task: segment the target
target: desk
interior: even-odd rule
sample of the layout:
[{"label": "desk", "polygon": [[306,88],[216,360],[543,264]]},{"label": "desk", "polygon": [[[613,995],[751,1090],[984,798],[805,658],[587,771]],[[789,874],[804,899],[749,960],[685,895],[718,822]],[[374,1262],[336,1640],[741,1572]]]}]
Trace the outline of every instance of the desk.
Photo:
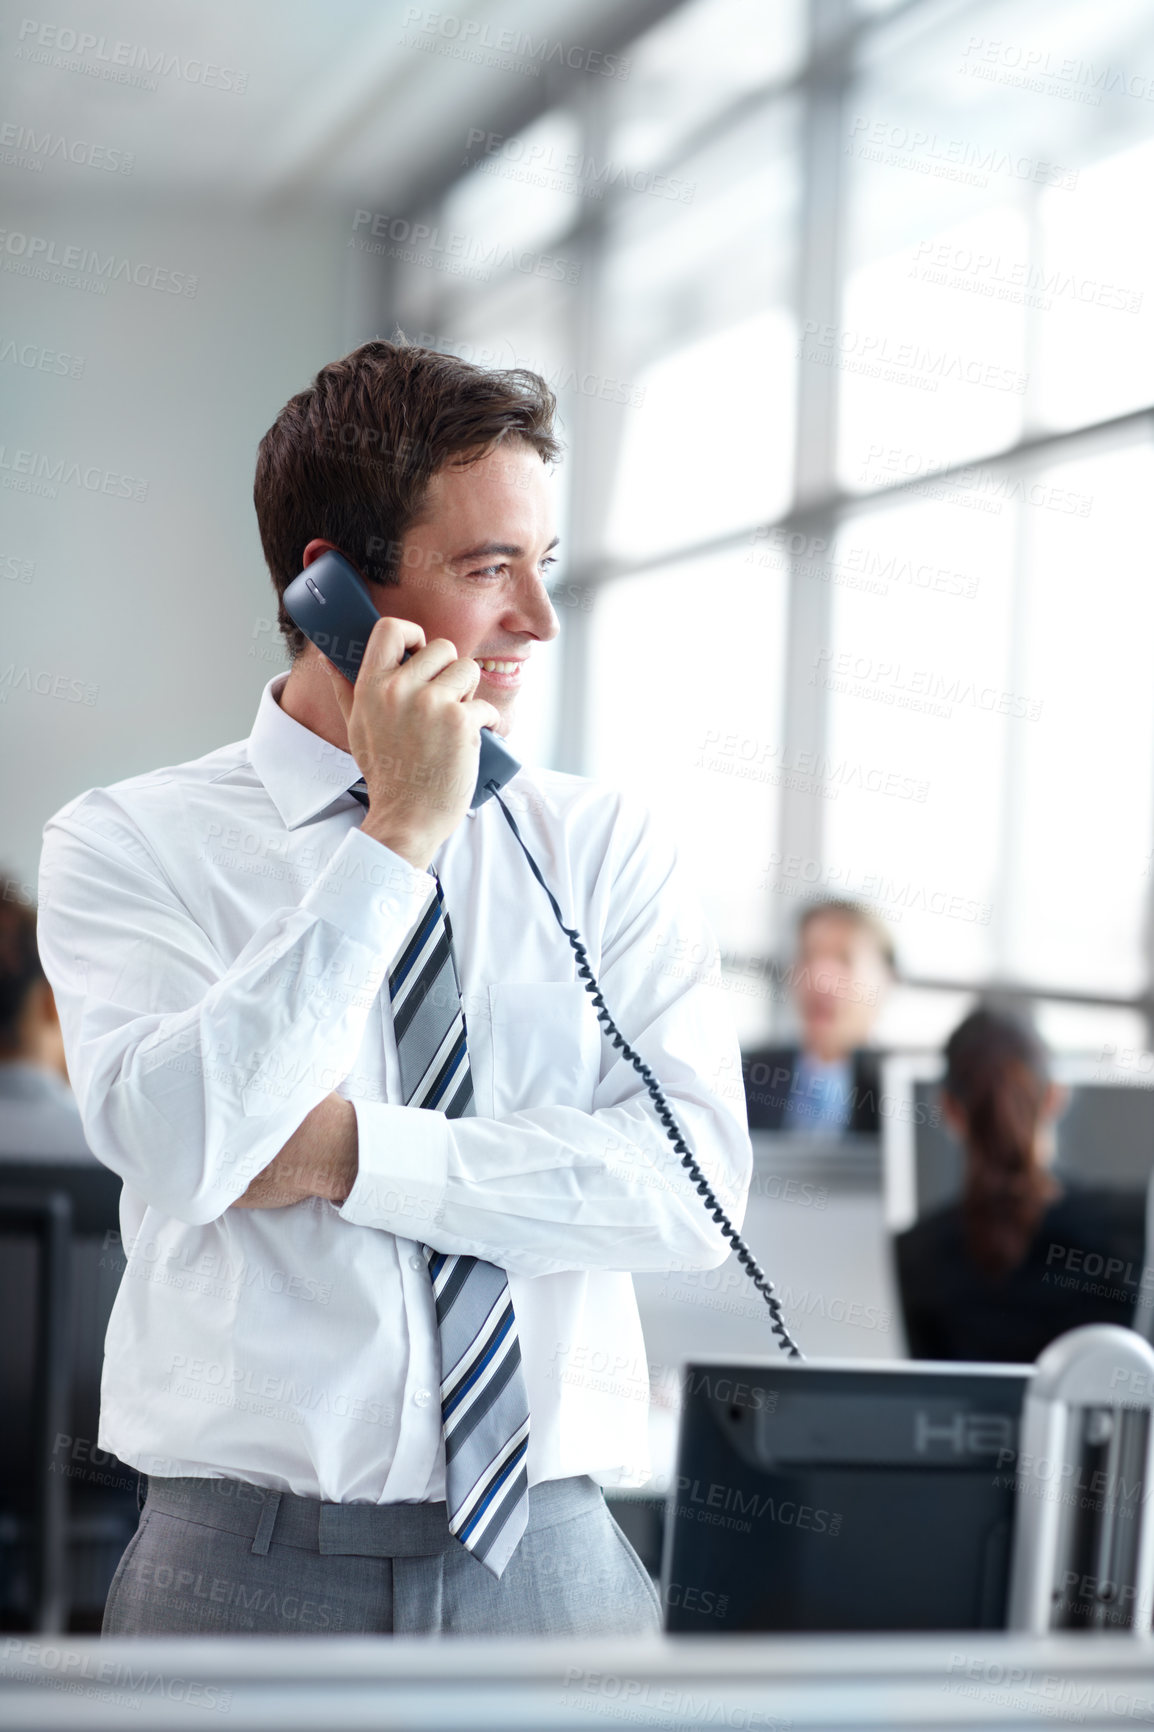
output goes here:
[{"label": "desk", "polygon": [[552,1732],[625,1726],[683,1731],[711,1727],[808,1732],[935,1732],[936,1728],[1076,1726],[1083,1732],[1116,1732],[1120,1725],[1154,1725],[1154,1645],[1122,1636],[1066,1636],[1047,1639],[965,1633],[954,1636],[847,1638],[826,1636],[618,1639],[578,1642],[351,1637],[68,1640],[0,1636],[0,1724],[27,1732],[124,1732],[157,1732],[218,1724],[234,1732],[342,1732],[351,1728],[413,1732]]}]

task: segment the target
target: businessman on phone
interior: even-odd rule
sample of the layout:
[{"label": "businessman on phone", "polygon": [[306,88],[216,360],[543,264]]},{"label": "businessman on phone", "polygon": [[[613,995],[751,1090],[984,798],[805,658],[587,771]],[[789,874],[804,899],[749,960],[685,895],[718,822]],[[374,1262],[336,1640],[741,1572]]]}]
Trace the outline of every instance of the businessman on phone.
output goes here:
[{"label": "businessman on phone", "polygon": [[[76,796],[45,825],[39,894],[41,955],[60,1010],[67,1060],[91,1149],[124,1180],[120,1217],[128,1264],[107,1335],[99,1444],[140,1469],[147,1497],[107,1601],[105,1633],[336,1632],[615,1634],[659,1629],[658,1597],[599,1489],[646,1480],[648,1371],[630,1272],[718,1266],[728,1246],[680,1166],[637,1073],[603,1034],[552,911],[495,801],[470,809],[483,727],[505,736],[535,648],[559,631],[551,601],[553,396],[535,373],[487,371],[413,345],[371,342],[331,365],[285,407],[261,443],[253,499],[277,599],[302,568],[333,547],[362,575],[380,612],[353,687],[278,609],[292,668],[266,683],[248,739]],[[580,932],[614,1019],[654,1073],[721,1202],[740,1225],[751,1167],[736,1036],[676,958],[717,954],[670,837],[633,799],[584,778],[526,765],[502,793],[566,917]]]}]

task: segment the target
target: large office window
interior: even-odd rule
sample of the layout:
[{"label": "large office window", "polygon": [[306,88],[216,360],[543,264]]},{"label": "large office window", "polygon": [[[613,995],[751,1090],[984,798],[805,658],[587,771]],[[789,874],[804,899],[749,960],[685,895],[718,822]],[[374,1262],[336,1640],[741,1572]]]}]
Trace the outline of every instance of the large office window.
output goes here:
[{"label": "large office window", "polygon": [[798,905],[822,893],[867,899],[892,925],[904,977],[882,1038],[937,1045],[976,988],[992,985],[1033,1002],[1049,1039],[1081,1050],[1150,1044],[1154,679],[1149,672],[1152,594],[1140,555],[1154,474],[1154,231],[1142,218],[1154,157],[1154,57],[1140,0],[1098,5],[906,0],[687,0],[616,51],[629,76],[579,76],[535,112],[495,138],[419,215],[441,237],[439,255],[395,265],[387,312],[408,331],[485,365],[533,365],[556,389],[569,458],[557,484],[565,556],[556,596],[563,629],[521,725],[525,750],[637,791],[675,825],[721,941],[742,1038],[784,1031],[789,1010],[766,970],[787,959]]},{"label": "large office window", "polygon": [[[781,748],[781,670],[784,651],[785,582],[750,563],[745,553],[729,551],[643,572],[607,585],[594,612],[590,664],[596,675],[596,700],[589,713],[589,758],[607,780],[644,797],[679,835],[682,851],[709,903],[714,926],[724,949],[740,954],[763,920],[767,877],[779,837],[775,793],[784,776]],[[739,617],[741,632],[718,632],[715,622]]]}]

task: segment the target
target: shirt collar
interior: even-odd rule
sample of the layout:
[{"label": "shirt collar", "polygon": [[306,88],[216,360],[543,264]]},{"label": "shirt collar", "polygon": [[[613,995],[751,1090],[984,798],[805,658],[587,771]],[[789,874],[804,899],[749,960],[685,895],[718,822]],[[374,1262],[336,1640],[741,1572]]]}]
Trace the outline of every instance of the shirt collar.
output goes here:
[{"label": "shirt collar", "polygon": [[798,1070],[808,1076],[823,1076],[832,1080],[844,1078],[848,1079],[851,1073],[851,1059],[847,1056],[837,1059],[826,1061],[802,1049],[799,1057]]},{"label": "shirt collar", "polygon": [[249,759],[289,831],[309,822],[343,797],[352,811],[363,809],[347,790],[362,774],[352,754],[338,748],[286,713],[278,701],[289,676],[284,670],[266,682],[247,744]]},{"label": "shirt collar", "polygon": [[248,744],[249,758],[289,831],[314,818],[341,797],[346,795],[350,808],[358,804],[346,791],[361,774],[353,755],[334,746],[286,713],[277,701],[289,676],[287,671],[275,675],[265,684]]}]

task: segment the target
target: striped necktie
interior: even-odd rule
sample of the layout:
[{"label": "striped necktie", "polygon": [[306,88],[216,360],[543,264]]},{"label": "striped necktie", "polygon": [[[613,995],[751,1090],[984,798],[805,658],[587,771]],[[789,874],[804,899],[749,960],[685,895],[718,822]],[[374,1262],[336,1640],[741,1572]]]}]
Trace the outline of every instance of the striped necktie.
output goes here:
[{"label": "striped necktie", "polygon": [[[446,1464],[446,1498],[451,1533],[499,1578],[524,1531],[528,1512],[527,1457],[529,1416],[516,1323],[505,1270],[472,1256],[440,1253],[425,1247],[435,1300],[441,1352],[441,1402]],[[457,1117],[475,1114],[463,1012],[449,921],[439,881],[433,873],[428,899],[391,967],[388,976],[404,1103]],[[369,799],[362,779],[349,789],[366,807]]]}]

